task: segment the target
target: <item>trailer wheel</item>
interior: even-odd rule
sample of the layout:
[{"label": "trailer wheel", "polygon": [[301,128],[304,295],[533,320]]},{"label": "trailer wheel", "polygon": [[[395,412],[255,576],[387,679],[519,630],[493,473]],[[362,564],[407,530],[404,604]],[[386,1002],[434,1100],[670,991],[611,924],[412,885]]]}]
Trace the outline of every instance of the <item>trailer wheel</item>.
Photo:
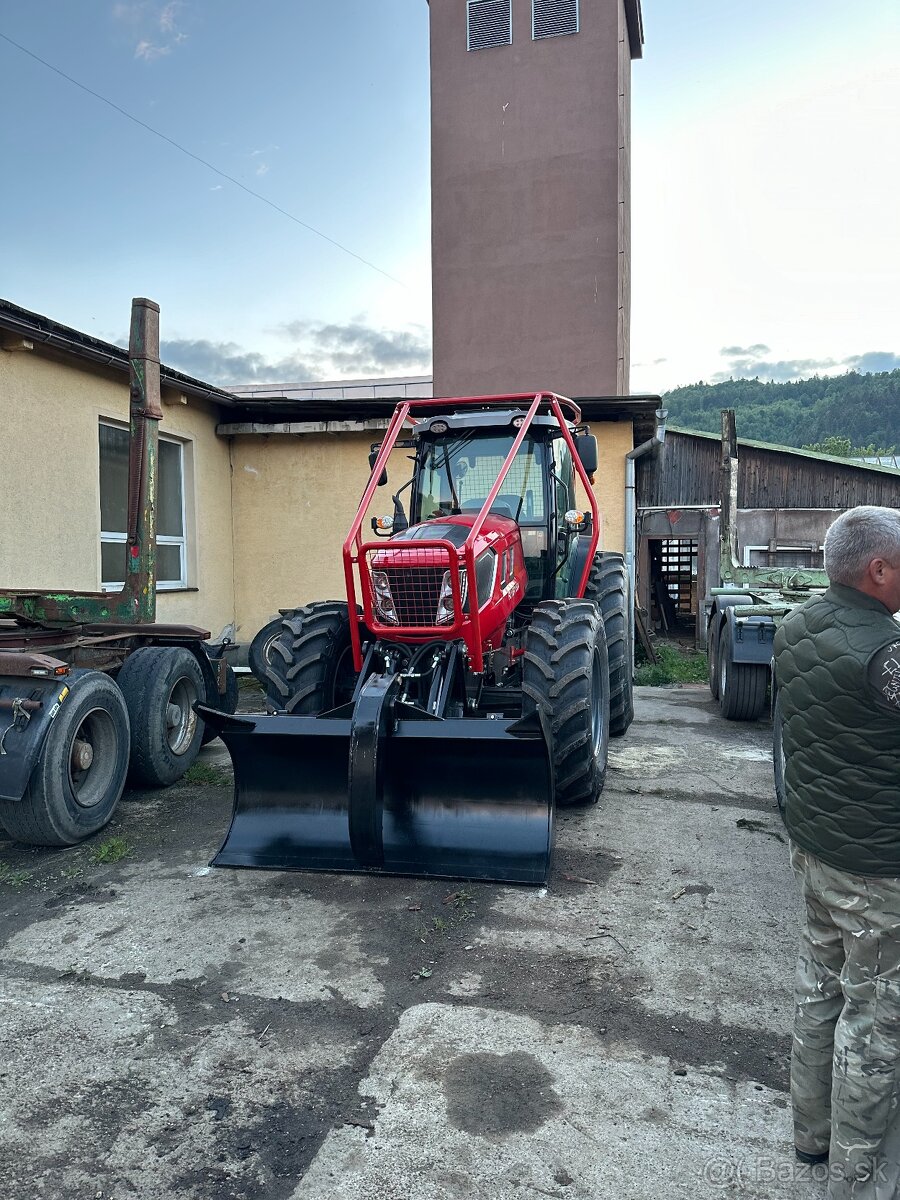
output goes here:
[{"label": "trailer wheel", "polygon": [[350,624],[347,603],[338,601],[313,602],[294,611],[283,619],[281,635],[272,642],[265,674],[267,700],[274,710],[303,715],[315,715],[350,701],[357,679],[352,660]]},{"label": "trailer wheel", "polygon": [[711,695],[713,700],[719,700],[720,696],[719,689],[718,645],[719,632],[715,620],[711,616],[707,634],[708,683]]},{"label": "trailer wheel", "polygon": [[73,695],[63,703],[50,728],[24,797],[20,802],[0,801],[0,820],[10,836],[20,842],[49,846],[72,846],[103,828],[110,820],[125,786],[129,753],[129,718],[124,698],[113,680],[99,672],[90,672],[73,685]]},{"label": "trailer wheel", "polygon": [[776,696],[773,718],[773,753],[775,796],[783,820],[785,812],[786,793],[785,788],[785,770],[786,764],[783,738],[784,720],[780,696]]},{"label": "trailer wheel", "polygon": [[604,552],[595,554],[585,591],[585,598],[596,602],[601,610],[608,648],[610,704],[609,732],[612,737],[624,736],[634,717],[632,664],[633,660],[633,614],[630,610],[628,576],[623,556],[616,553]]},{"label": "trailer wheel", "polygon": [[718,644],[718,671],[720,711],[725,718],[731,720],[756,720],[764,709],[769,671],[767,666],[760,664],[737,663],[733,661],[733,638],[730,624],[726,620],[720,634]]},{"label": "trailer wheel", "polygon": [[526,634],[523,664],[523,716],[541,710],[551,731],[551,756],[557,804],[562,806],[596,802],[604,785],[608,754],[610,693],[608,652],[603,622],[596,603],[586,600],[568,599],[537,604]]},{"label": "trailer wheel", "polygon": [[292,616],[299,610],[292,610],[270,621],[259,630],[252,640],[248,652],[248,663],[253,674],[263,687],[267,686],[266,670],[269,665],[271,650],[274,643],[280,636],[283,630],[283,622],[288,616]]},{"label": "trailer wheel", "polygon": [[137,786],[149,788],[165,787],[179,780],[195,761],[200,749],[204,725],[193,706],[207,696],[201,668],[194,655],[183,647],[150,647],[139,648],[127,657],[117,676],[117,682],[127,703],[131,728],[131,758],[128,781]]}]

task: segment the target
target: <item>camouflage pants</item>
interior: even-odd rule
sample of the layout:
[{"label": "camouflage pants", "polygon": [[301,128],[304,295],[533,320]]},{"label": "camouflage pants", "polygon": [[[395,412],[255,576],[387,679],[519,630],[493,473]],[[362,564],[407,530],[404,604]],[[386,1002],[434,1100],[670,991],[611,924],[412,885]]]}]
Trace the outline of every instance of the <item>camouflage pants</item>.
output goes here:
[{"label": "camouflage pants", "polygon": [[900,878],[863,877],[835,869],[793,844],[790,853],[805,905],[795,989],[796,1008],[791,1069],[791,1088],[796,1147],[811,1153],[829,1152],[829,1200],[896,1200],[900,1195]]}]

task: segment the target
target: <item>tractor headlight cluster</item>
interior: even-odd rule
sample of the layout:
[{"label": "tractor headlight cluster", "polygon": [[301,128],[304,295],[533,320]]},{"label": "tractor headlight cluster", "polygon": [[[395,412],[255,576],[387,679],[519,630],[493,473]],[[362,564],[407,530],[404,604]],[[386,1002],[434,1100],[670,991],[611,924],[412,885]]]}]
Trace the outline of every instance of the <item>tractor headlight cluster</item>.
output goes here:
[{"label": "tractor headlight cluster", "polygon": [[387,574],[382,571],[373,571],[371,576],[375,611],[379,618],[388,624],[399,625],[399,620],[391,592]]},{"label": "tractor headlight cluster", "polygon": [[[456,617],[454,606],[453,590],[450,571],[446,570],[443,576],[438,602],[436,616],[436,624],[441,625],[452,624]],[[467,577],[464,569],[459,568],[459,587],[461,604],[464,609],[467,597]]]}]

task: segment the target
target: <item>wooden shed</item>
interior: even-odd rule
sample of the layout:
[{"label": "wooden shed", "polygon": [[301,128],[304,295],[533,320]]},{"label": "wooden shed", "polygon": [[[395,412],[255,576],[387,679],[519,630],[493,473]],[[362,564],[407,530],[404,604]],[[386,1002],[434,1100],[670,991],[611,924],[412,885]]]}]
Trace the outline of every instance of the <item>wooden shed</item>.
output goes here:
[{"label": "wooden shed", "polygon": [[[637,461],[637,599],[658,633],[695,639],[704,599],[719,582],[719,523],[721,444],[718,435],[670,428],[658,455]],[[840,512],[862,504],[900,507],[900,469],[739,438],[738,499],[738,552],[744,566],[823,567],[822,545],[828,527]]]}]

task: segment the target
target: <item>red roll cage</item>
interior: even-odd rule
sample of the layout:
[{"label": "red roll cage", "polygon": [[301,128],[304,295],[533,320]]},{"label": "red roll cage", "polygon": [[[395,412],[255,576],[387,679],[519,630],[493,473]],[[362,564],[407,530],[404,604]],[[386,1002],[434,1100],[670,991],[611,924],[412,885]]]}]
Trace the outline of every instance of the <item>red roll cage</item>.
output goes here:
[{"label": "red roll cage", "polygon": [[[445,412],[468,407],[519,407],[527,412],[502,466],[463,544],[458,547],[446,539],[416,540],[415,549],[444,551],[450,568],[454,563],[465,572],[472,600],[470,613],[464,613],[461,601],[460,570],[450,570],[455,618],[454,623],[432,628],[394,626],[384,631],[397,640],[415,641],[450,640],[459,636],[464,640],[472,669],[477,674],[484,669],[479,605],[476,598],[474,544],[534,418],[543,409],[555,417],[571,453],[576,471],[587,493],[592,515],[591,543],[577,591],[578,597],[583,595],[600,536],[598,507],[590,480],[582,464],[567,424],[566,412],[577,427],[581,420],[581,411],[572,400],[550,392],[409,400],[401,403],[394,410],[361,501],[342,548],[349,613],[354,614],[358,605],[354,565],[360,576],[360,591],[366,625],[379,625],[373,614],[367,554],[384,549],[384,542],[363,542],[361,536],[362,524],[392,450],[407,419],[416,413]],[[351,640],[355,671],[360,672],[363,664],[359,622],[351,619]]]}]

